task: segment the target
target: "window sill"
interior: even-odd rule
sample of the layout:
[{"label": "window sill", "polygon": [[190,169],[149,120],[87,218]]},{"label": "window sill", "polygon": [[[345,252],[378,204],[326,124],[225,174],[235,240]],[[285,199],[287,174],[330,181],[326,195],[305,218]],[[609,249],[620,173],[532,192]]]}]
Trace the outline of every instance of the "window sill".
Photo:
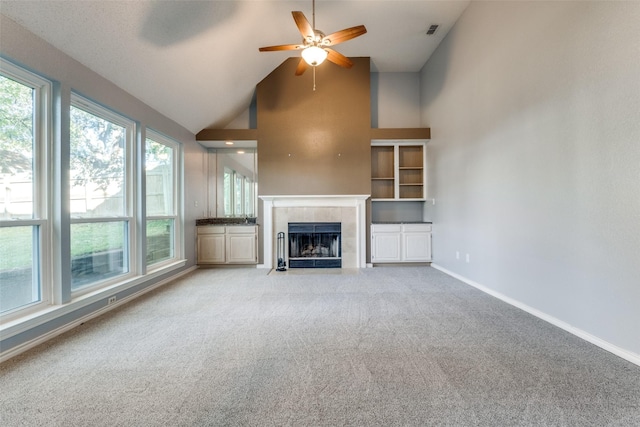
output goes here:
[{"label": "window sill", "polygon": [[[153,284],[154,279],[186,266],[186,258],[163,265],[143,276],[137,276],[101,289],[80,296],[67,303],[59,305],[50,305],[45,308],[24,315],[0,324],[0,335],[3,341],[14,336],[25,332],[89,306],[100,304],[86,314],[81,314],[70,321],[62,324],[51,332],[46,332],[45,336],[53,334],[54,336],[115,307],[169,281],[174,280],[177,276],[173,276]],[[139,291],[124,296],[109,305],[108,299],[131,288],[149,282],[148,286]]]}]

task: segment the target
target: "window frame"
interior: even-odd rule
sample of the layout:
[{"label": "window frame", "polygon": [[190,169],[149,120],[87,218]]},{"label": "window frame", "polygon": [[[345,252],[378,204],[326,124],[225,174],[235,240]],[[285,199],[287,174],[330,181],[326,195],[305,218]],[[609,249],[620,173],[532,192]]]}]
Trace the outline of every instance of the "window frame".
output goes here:
[{"label": "window frame", "polygon": [[0,75],[32,89],[33,93],[33,116],[32,120],[33,128],[32,193],[32,218],[0,220],[0,227],[4,228],[28,226],[35,227],[38,233],[32,234],[34,240],[32,252],[32,287],[37,288],[39,295],[39,300],[2,312],[2,320],[11,320],[39,310],[51,304],[52,300],[53,290],[51,251],[51,210],[49,202],[52,190],[52,184],[48,177],[52,172],[50,168],[51,145],[52,101],[53,83],[46,79],[0,57]]},{"label": "window frame", "polygon": [[[135,218],[136,180],[134,173],[136,161],[135,147],[137,127],[136,122],[73,91],[72,90],[69,109],[76,108],[104,120],[109,121],[125,129],[124,165],[123,202],[123,213],[119,216],[83,217],[85,218],[70,216],[70,227],[76,224],[98,223],[122,221],[126,223],[123,248],[123,262],[129,270],[110,278],[95,281],[90,284],[74,289],[72,276],[69,284],[71,296],[73,298],[128,280],[138,275],[140,267],[135,257],[138,240],[137,226]],[[71,175],[69,175],[69,181],[63,184],[69,186],[69,204],[71,195]],[[69,261],[74,260],[70,252]],[[70,250],[74,242],[70,241]]]},{"label": "window frame", "polygon": [[[148,273],[143,255],[145,248],[145,211],[146,201],[142,199],[144,188],[144,138],[147,127],[133,117],[112,109],[107,105],[76,92],[73,85],[49,79],[43,75],[25,68],[0,54],[0,74],[25,86],[32,89],[33,99],[32,121],[33,127],[33,148],[31,160],[31,201],[23,197],[21,202],[32,203],[31,210],[17,210],[7,218],[0,218],[0,230],[16,227],[30,227],[20,231],[20,237],[33,242],[33,248],[23,248],[32,258],[23,263],[37,273],[37,281],[30,283],[34,288],[27,289],[29,282],[24,280],[24,290],[32,293],[12,304],[12,308],[0,313],[0,333],[5,341],[19,334],[62,319],[65,328],[86,315],[91,316],[107,309],[114,297],[123,302],[130,296],[163,283],[167,276],[187,267],[184,234],[184,148],[179,139],[173,139],[178,145],[175,167],[177,184],[174,196],[177,219],[173,227],[178,230],[174,242],[174,257],[165,263],[154,264]],[[133,128],[125,136],[125,174],[123,203],[126,210],[118,217],[73,218],[70,211],[71,105],[107,120],[120,119],[132,122]],[[127,257],[128,272],[72,289],[71,225],[80,223],[117,221],[121,218],[126,221]],[[74,316],[70,323],[63,319],[70,315]],[[108,196],[114,196],[113,192],[108,191]],[[20,195],[26,192],[21,188]]]},{"label": "window frame", "polygon": [[[183,246],[182,242],[183,228],[183,218],[181,204],[183,190],[182,189],[182,176],[181,172],[182,158],[182,144],[171,138],[151,128],[147,128],[143,145],[145,153],[142,157],[144,163],[141,169],[144,174],[145,184],[144,189],[145,193],[141,198],[145,202],[144,235],[144,244],[145,250],[143,262],[146,271],[156,271],[183,258]],[[173,208],[171,215],[149,215],[146,211],[147,190],[146,181],[146,152],[147,140],[166,146],[172,150],[172,163],[171,167],[173,191],[171,200]],[[165,220],[167,219],[173,219],[173,234],[172,238],[173,256],[169,258],[153,263],[148,263],[146,256],[146,248],[148,240],[146,232],[147,228],[147,221],[160,220]]]},{"label": "window frame", "polygon": [[[223,217],[253,217],[256,215],[255,210],[255,182],[245,175],[232,168],[225,166],[222,175],[222,185],[221,189],[222,193]],[[228,176],[229,181],[229,185],[226,189],[225,182]],[[230,210],[228,213],[226,206],[228,202]]]}]

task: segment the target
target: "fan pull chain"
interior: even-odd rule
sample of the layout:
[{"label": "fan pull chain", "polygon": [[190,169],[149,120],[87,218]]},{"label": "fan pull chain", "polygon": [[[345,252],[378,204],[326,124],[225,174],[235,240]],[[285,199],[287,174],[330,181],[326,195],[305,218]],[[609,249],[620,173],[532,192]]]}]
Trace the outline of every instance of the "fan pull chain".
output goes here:
[{"label": "fan pull chain", "polygon": [[[315,0],[312,0],[312,25],[314,33],[314,40],[315,38],[315,27],[316,29],[315,20]],[[316,91],[316,66],[313,66],[313,91]]]}]

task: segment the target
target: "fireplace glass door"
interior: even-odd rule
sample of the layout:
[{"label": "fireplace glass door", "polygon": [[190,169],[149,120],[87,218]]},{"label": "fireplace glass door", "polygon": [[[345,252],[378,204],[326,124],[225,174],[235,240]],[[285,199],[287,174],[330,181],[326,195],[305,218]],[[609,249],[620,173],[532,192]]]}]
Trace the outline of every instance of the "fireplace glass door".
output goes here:
[{"label": "fireplace glass door", "polygon": [[341,223],[288,223],[289,247],[289,268],[341,268]]}]

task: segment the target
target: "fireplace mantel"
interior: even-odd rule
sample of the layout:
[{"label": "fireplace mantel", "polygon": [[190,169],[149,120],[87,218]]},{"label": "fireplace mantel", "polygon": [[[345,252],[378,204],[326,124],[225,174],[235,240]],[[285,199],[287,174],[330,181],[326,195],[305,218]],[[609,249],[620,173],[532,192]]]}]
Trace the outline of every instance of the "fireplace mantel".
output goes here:
[{"label": "fireplace mantel", "polygon": [[366,268],[366,201],[371,195],[262,195],[258,197],[263,201],[263,249],[264,263],[260,267],[271,269],[275,264],[275,241],[278,230],[274,230],[274,215],[276,209],[285,208],[353,208],[353,221],[356,225],[354,242],[355,252],[355,259],[353,267],[360,268]]}]

